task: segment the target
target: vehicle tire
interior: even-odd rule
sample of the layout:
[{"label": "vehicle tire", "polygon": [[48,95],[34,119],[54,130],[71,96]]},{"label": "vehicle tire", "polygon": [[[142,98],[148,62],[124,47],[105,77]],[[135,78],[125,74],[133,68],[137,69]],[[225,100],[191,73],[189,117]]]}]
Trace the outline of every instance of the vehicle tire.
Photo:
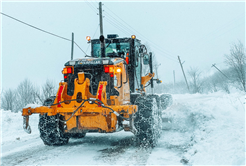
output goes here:
[{"label": "vehicle tire", "polygon": [[58,114],[54,116],[47,116],[47,114],[43,114],[45,115],[40,115],[39,122],[39,126],[40,136],[46,146],[47,145],[51,146],[54,145],[63,145],[68,143],[69,139],[64,133],[64,126],[63,122],[59,121],[59,119],[63,119],[63,116],[62,116]]},{"label": "vehicle tire", "polygon": [[45,100],[43,104],[43,106],[51,106],[53,104],[56,97],[57,96],[51,96]]},{"label": "vehicle tire", "polygon": [[133,93],[135,94],[130,94],[130,101],[133,105],[134,104],[136,100],[141,94],[139,93]]},{"label": "vehicle tire", "polygon": [[[58,114],[54,116],[49,116],[46,114],[39,116],[39,123],[38,127],[40,132],[40,137],[43,141],[45,145],[50,145],[48,146],[57,145],[63,145],[68,143],[69,139],[69,138],[64,132],[64,122],[63,122],[59,120],[64,120],[64,118],[63,116]],[[45,100],[43,105],[45,106],[49,106],[52,105],[55,99],[55,96],[51,96],[51,97]]]},{"label": "vehicle tire", "polygon": [[159,120],[159,111],[155,97],[147,96],[139,96],[136,100],[134,104],[138,106],[138,110],[135,115],[134,124],[136,131],[135,135],[136,137],[136,143],[141,146],[146,147],[152,147],[156,146],[158,137],[159,127],[160,129]]}]

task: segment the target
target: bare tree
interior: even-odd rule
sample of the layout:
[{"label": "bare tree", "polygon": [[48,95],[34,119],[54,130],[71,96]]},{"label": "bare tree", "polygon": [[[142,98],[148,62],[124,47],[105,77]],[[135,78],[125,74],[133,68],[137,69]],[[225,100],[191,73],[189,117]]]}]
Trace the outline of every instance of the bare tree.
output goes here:
[{"label": "bare tree", "polygon": [[16,94],[14,90],[10,89],[9,89],[5,91],[4,91],[2,95],[1,108],[5,110],[10,110],[14,112],[16,111],[15,107],[16,103]]},{"label": "bare tree", "polygon": [[198,68],[194,68],[190,67],[190,71],[189,69],[188,73],[190,77],[190,86],[191,86],[190,88],[192,89],[192,93],[201,93],[202,89],[202,82],[200,76],[201,78],[201,73]]},{"label": "bare tree", "polygon": [[235,77],[239,85],[241,90],[246,91],[245,82],[245,64],[246,62],[245,49],[241,41],[239,41],[238,44],[234,44],[231,46],[230,53],[229,55],[225,55],[225,63],[233,70],[234,74]]},{"label": "bare tree", "polygon": [[35,103],[34,92],[34,87],[32,83],[27,79],[26,79],[18,85],[17,90],[17,98],[18,108],[16,109],[20,110],[25,106],[28,104],[33,103]]},{"label": "bare tree", "polygon": [[[224,77],[221,73],[217,72],[212,76],[211,77],[211,83],[216,85],[213,86],[216,86],[218,90],[220,89],[224,91],[229,94],[230,93],[229,86],[229,81],[225,76]],[[223,70],[223,73],[227,73],[228,72],[225,70]],[[225,74],[227,75],[229,74]]]},{"label": "bare tree", "polygon": [[34,103],[41,104],[43,103],[42,93],[40,92],[40,88],[37,86],[33,86],[33,92],[32,96],[33,94],[33,99]]},{"label": "bare tree", "polygon": [[44,100],[50,97],[51,96],[57,95],[56,94],[57,90],[56,85],[52,81],[47,79],[45,83],[42,87],[43,100]]}]

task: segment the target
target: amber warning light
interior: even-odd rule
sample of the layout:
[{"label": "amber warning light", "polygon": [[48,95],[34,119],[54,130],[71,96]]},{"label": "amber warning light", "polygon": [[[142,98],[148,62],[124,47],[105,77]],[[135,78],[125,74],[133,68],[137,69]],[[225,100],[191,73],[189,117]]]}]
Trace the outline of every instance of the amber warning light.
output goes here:
[{"label": "amber warning light", "polygon": [[90,36],[87,36],[86,39],[88,42],[92,39],[91,38]]},{"label": "amber warning light", "polygon": [[134,39],[137,37],[134,35],[132,35],[131,38]]}]

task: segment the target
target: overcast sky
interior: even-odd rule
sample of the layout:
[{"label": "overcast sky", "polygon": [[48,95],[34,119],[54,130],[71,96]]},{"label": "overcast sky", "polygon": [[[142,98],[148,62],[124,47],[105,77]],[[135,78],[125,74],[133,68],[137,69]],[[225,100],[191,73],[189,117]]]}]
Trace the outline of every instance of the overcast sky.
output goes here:
[{"label": "overcast sky", "polygon": [[[177,55],[181,57],[182,62],[185,61],[184,66],[185,72],[191,67],[197,67],[202,71],[204,75],[212,74],[216,70],[210,66],[215,63],[222,69],[226,67],[223,62],[224,60],[224,54],[228,54],[230,49],[230,44],[237,43],[239,39],[245,44],[245,2],[133,2],[112,2],[103,1],[104,29],[104,35],[109,34],[119,34],[120,37],[130,37],[133,33],[141,40],[143,44],[148,44],[156,56],[160,64],[158,76],[165,82],[173,82],[173,70],[175,70],[177,81],[183,80],[181,69],[178,62]],[[12,88],[16,88],[20,82],[27,78],[40,87],[47,79],[55,81],[57,85],[63,78],[61,71],[65,63],[71,58],[71,42],[44,33],[1,15],[1,80],[3,89]],[[99,38],[99,19],[97,13],[98,1],[82,1],[80,2],[2,2],[1,7],[2,12],[37,27],[64,37],[70,39],[73,31],[75,35],[75,40],[83,50],[90,54],[89,44],[87,44],[85,37],[90,36],[95,38]],[[75,46],[74,54],[74,58],[80,58],[84,57],[84,53]]]}]

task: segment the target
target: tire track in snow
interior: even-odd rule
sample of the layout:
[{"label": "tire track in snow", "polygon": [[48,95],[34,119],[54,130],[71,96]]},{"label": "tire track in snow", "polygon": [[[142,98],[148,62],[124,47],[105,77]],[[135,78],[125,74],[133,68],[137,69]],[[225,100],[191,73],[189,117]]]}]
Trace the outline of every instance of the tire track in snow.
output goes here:
[{"label": "tire track in snow", "polygon": [[97,157],[96,160],[101,160],[105,163],[110,164],[114,163],[115,164],[122,164],[126,165],[133,164],[135,165],[140,164],[146,164],[147,161],[152,150],[152,148],[141,148],[134,145],[134,137],[133,135],[124,138],[118,141],[118,140],[114,142],[111,143],[111,147],[100,150],[98,151],[101,152],[100,156]]}]

